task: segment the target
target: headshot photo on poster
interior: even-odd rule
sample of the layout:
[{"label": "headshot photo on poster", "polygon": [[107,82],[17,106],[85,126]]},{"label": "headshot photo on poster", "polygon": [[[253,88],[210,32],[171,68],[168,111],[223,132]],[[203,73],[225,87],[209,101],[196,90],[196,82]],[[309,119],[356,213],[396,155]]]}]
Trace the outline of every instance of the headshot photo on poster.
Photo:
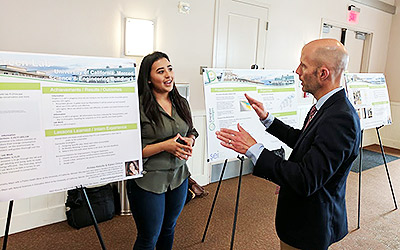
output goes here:
[{"label": "headshot photo on poster", "polygon": [[126,176],[134,176],[139,174],[139,161],[137,160],[133,161],[131,161],[125,162]]}]

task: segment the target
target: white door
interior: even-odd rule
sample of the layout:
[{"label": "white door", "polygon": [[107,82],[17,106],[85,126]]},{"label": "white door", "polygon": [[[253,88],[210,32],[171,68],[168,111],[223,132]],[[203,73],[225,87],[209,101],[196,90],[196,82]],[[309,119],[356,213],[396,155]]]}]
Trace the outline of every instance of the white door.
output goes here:
[{"label": "white door", "polygon": [[[213,64],[214,69],[215,68],[250,69],[253,64],[257,65],[259,69],[264,68],[265,62],[266,44],[268,9],[266,5],[255,0],[217,0],[215,31],[214,43]],[[219,179],[220,171],[214,171],[213,164],[206,164],[209,166],[200,173],[208,175],[208,181]],[[230,162],[230,165],[227,169],[224,176],[234,177],[238,175],[238,168],[234,167],[239,164]],[[248,173],[252,165],[245,161],[243,173]],[[204,154],[206,155],[206,142],[204,139]],[[219,166],[218,170],[222,169],[222,164],[214,164]],[[205,115],[204,117],[204,129],[206,129]],[[203,133],[206,134],[208,132],[204,130]],[[193,156],[193,161],[196,159]]]},{"label": "white door", "polygon": [[[365,57],[364,53],[369,53],[365,49],[365,42],[366,36],[371,35],[361,32],[357,32],[352,30],[346,29],[345,38],[344,44],[349,54],[349,62],[347,71],[353,73],[357,73],[362,72],[364,60],[363,62],[363,56]],[[333,38],[341,41],[342,32],[342,28],[335,26],[327,24],[323,29],[321,36],[321,38]]]},{"label": "white door", "polygon": [[362,64],[363,52],[365,44],[365,40],[363,39],[358,38],[357,34],[358,33],[350,30],[349,29],[346,33],[345,45],[347,50],[348,50],[349,56],[348,72],[357,73],[362,72],[361,70]]},{"label": "white door", "polygon": [[265,64],[265,59],[267,26],[268,8],[265,6],[261,6],[257,1],[257,4],[250,0],[217,0],[216,26],[213,67],[224,68],[237,68],[248,69],[255,63],[259,68],[263,68]]},{"label": "white door", "polygon": [[335,39],[339,41],[341,41],[341,36],[342,32],[341,28],[326,24],[324,24],[324,27],[322,31],[321,38],[331,38]]}]

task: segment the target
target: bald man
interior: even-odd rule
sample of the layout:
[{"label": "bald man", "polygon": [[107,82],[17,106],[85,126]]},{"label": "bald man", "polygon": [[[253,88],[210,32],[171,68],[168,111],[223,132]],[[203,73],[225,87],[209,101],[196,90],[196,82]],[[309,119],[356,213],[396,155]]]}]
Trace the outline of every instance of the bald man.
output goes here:
[{"label": "bald man", "polygon": [[222,129],[216,133],[223,146],[248,156],[255,165],[253,174],[271,181],[281,186],[276,213],[276,230],[281,242],[281,249],[327,249],[331,244],[340,240],[348,233],[345,199],[346,187],[346,180],[353,162],[358,155],[361,136],[359,118],[351,103],[347,99],[345,91],[340,85],[341,78],[348,61],[348,55],[343,45],[335,39],[319,39],[306,44],[303,48],[299,65],[296,71],[302,83],[302,91],[310,93],[315,97],[317,101],[308,114],[301,130],[290,127],[267,112],[264,108],[262,103],[246,95],[248,100],[264,125],[267,132],[273,135],[288,145],[293,150],[288,160],[282,159],[256,142],[238,123],[238,131],[227,129]]}]

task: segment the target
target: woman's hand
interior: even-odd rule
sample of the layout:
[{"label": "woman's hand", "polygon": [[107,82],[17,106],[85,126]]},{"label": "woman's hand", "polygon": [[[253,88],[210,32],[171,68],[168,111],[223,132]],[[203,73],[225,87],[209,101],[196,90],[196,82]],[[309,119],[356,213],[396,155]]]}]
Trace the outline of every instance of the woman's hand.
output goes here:
[{"label": "woman's hand", "polygon": [[182,137],[182,139],[185,143],[187,145],[191,145],[189,146],[193,147],[195,143],[195,138],[191,136],[189,137]]},{"label": "woman's hand", "polygon": [[[192,154],[192,139],[187,137],[183,137],[178,133],[176,136],[170,139],[163,142],[164,146],[164,150],[170,153],[178,158],[178,159],[183,160],[187,160]],[[177,142],[180,139],[182,143]],[[187,144],[187,145],[183,144],[183,142]]]}]

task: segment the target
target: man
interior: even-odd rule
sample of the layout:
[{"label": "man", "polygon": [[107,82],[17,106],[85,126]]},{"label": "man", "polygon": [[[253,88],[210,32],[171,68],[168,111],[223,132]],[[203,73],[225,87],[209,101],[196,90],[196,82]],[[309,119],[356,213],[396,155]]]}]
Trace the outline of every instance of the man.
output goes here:
[{"label": "man", "polygon": [[347,65],[348,55],[343,45],[334,39],[321,39],[310,42],[303,47],[300,63],[296,71],[302,83],[303,91],[311,93],[318,101],[306,117],[302,130],[292,128],[265,111],[262,103],[246,95],[246,97],[269,132],[293,149],[288,160],[282,159],[256,142],[238,123],[238,131],[227,129],[222,129],[216,133],[223,146],[244,154],[252,159],[255,166],[253,174],[271,181],[280,186],[276,215],[276,230],[281,242],[281,249],[327,249],[331,244],[340,240],[348,233],[345,199],[346,180],[353,162],[358,155],[361,135],[358,115],[347,98],[345,91],[340,85],[342,74]]}]

